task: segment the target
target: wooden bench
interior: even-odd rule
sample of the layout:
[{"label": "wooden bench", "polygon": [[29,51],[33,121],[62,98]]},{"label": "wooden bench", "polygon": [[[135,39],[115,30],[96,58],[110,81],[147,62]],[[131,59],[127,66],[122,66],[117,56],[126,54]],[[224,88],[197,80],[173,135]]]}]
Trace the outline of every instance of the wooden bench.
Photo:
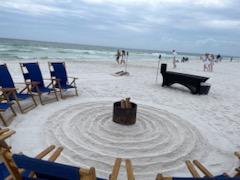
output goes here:
[{"label": "wooden bench", "polygon": [[[161,73],[163,77],[162,87],[163,86],[170,86],[173,84],[178,83],[186,87],[190,90],[192,94],[207,94],[210,87],[210,85],[204,85],[203,83],[209,79],[208,77],[204,77],[195,75],[181,73],[175,72],[167,71],[167,64],[161,64]],[[206,88],[208,89],[205,89]]]}]

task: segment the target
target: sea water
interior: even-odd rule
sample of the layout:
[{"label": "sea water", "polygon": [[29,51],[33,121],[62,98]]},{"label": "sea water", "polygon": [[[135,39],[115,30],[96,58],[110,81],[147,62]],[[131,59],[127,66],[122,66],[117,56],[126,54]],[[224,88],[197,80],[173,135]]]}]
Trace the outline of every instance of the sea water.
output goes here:
[{"label": "sea water", "polygon": [[[172,59],[172,53],[169,51],[154,50],[132,49],[126,48],[108,47],[88,45],[74,44],[64,43],[48,42],[25,40],[0,38],[0,60],[4,61],[15,60],[22,60],[20,61],[29,60],[59,60],[90,61],[92,60],[97,61],[105,60],[114,61],[116,58],[116,53],[118,49],[128,51],[129,55],[128,60],[158,60],[159,54],[160,52],[163,59],[168,60]],[[178,52],[178,58],[180,61],[183,57],[187,57],[191,60],[199,60],[200,54],[188,53],[184,53]]]}]

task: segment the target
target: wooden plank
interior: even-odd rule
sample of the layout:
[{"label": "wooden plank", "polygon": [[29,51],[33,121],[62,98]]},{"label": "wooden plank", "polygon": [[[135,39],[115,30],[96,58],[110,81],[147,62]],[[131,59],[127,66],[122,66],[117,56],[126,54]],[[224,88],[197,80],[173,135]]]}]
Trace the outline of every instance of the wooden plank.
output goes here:
[{"label": "wooden plank", "polygon": [[9,137],[16,133],[15,131],[11,130],[6,132],[0,136],[0,141],[3,141]]},{"label": "wooden plank", "polygon": [[134,174],[133,173],[133,169],[132,165],[131,160],[127,159],[125,161],[126,165],[127,177],[128,180],[135,180]]},{"label": "wooden plank", "polygon": [[213,175],[206,169],[207,168],[203,166],[198,160],[194,160],[193,162],[202,172],[205,176],[209,177],[213,177]]},{"label": "wooden plank", "polygon": [[34,157],[37,159],[41,159],[51,152],[53,149],[54,151],[55,145],[50,145],[50,146],[41,152],[36,156]]},{"label": "wooden plank", "polygon": [[57,148],[53,154],[52,154],[48,160],[49,161],[54,162],[59,156],[63,150],[63,147],[58,147],[60,148]]},{"label": "wooden plank", "polygon": [[6,132],[10,130],[9,128],[3,128],[5,129],[0,129],[0,135],[1,135]]},{"label": "wooden plank", "polygon": [[191,161],[188,160],[184,163],[186,163],[188,169],[194,178],[195,177],[200,177],[199,173],[197,171],[191,162]]},{"label": "wooden plank", "polygon": [[240,151],[234,153],[236,157],[237,156],[240,160]]},{"label": "wooden plank", "polygon": [[117,158],[115,161],[115,163],[113,167],[111,177],[110,175],[110,180],[117,180],[117,179],[119,172],[122,160],[121,158]]}]

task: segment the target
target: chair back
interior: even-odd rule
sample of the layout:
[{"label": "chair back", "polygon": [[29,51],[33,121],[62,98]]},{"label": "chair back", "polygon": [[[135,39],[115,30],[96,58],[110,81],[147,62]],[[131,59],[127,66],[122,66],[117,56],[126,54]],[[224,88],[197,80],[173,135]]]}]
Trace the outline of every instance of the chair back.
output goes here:
[{"label": "chair back", "polygon": [[51,62],[50,64],[53,68],[52,72],[50,69],[50,73],[52,78],[60,79],[60,85],[66,85],[68,81],[67,74],[65,66],[65,63],[63,62]]},{"label": "chair back", "polygon": [[7,66],[6,64],[2,64],[1,66],[0,64],[0,86],[3,88],[15,88],[15,86],[12,78],[9,71],[8,70]]},{"label": "chair back", "polygon": [[71,166],[57,163],[28,157],[29,156],[14,154],[13,157],[13,159],[16,164],[18,168],[22,168],[26,170],[33,171],[34,171],[38,178],[49,179],[59,179],[59,180],[63,179],[67,180],[65,179],[79,180],[80,178],[80,169],[76,167]]},{"label": "chair back", "polygon": [[37,62],[35,63],[22,63],[21,65],[27,69],[27,72],[24,72],[22,68],[23,74],[25,81],[29,81],[33,82],[34,81],[39,83],[38,86],[40,87],[44,87],[44,83],[41,71],[38,63]]}]

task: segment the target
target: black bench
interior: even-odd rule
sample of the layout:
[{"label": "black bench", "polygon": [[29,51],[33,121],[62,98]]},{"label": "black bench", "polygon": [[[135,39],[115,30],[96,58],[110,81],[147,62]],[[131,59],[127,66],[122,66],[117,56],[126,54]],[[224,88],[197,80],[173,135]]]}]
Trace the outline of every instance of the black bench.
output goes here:
[{"label": "black bench", "polygon": [[194,75],[181,73],[175,72],[167,71],[167,64],[161,64],[161,73],[163,77],[162,87],[163,86],[170,86],[173,84],[178,83],[190,89],[191,93],[196,94],[207,94],[210,88],[210,85],[207,85],[203,83],[209,79],[210,78]]}]

